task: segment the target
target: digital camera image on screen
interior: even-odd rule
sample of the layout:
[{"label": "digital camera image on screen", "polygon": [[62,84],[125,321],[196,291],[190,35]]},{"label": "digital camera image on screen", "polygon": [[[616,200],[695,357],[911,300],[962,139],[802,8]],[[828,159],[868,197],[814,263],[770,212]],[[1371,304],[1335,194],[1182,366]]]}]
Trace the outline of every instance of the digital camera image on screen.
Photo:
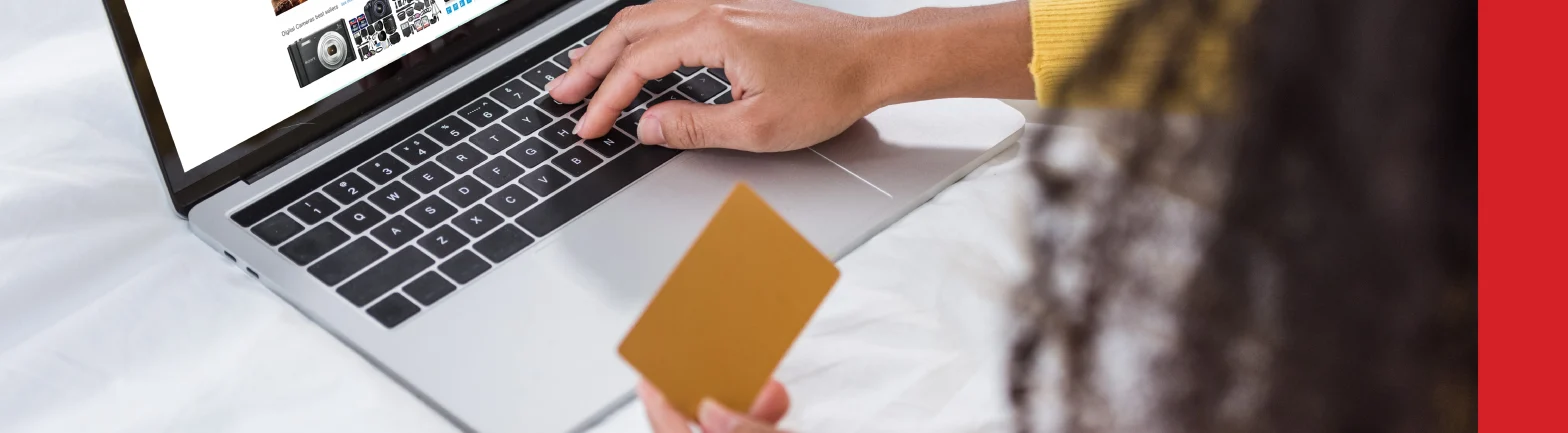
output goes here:
[{"label": "digital camera image on screen", "polygon": [[394,19],[395,9],[389,0],[368,0],[363,9],[363,13],[350,20],[350,29],[357,52],[361,58],[368,59],[399,42],[403,36],[398,30],[398,22]]},{"label": "digital camera image on screen", "polygon": [[336,20],[329,25],[299,40],[287,48],[292,62],[299,86],[303,87],[354,61],[356,57],[349,39],[350,35],[346,21]]}]

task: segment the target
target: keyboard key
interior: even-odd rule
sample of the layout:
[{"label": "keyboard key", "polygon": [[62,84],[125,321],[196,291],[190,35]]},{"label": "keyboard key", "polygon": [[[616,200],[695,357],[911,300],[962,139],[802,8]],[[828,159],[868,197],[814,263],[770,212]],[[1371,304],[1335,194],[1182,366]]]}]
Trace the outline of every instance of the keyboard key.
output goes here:
[{"label": "keyboard key", "polygon": [[502,123],[513,130],[517,133],[525,136],[531,134],[541,128],[551,120],[537,109],[531,106],[526,106],[503,118]]},{"label": "keyboard key", "polygon": [[431,192],[455,178],[455,176],[441,167],[436,162],[431,162],[416,168],[403,177],[403,180],[416,189],[423,193],[427,194]]},{"label": "keyboard key", "polygon": [[562,119],[545,128],[540,134],[542,138],[556,147],[564,149],[582,139],[571,131],[576,127],[576,123],[568,119]]},{"label": "keyboard key", "polygon": [[440,195],[460,209],[465,208],[476,202],[480,199],[489,194],[492,189],[486,186],[472,176],[465,176],[444,187],[440,191]]},{"label": "keyboard key", "polygon": [[706,74],[699,74],[685,81],[677,86],[677,90],[689,97],[695,101],[706,101],[724,92],[726,89],[725,85],[714,78]]},{"label": "keyboard key", "polygon": [[372,230],[370,234],[390,248],[399,248],[423,234],[424,230],[420,228],[403,216],[395,215],[384,223]]},{"label": "keyboard key", "polygon": [[461,174],[466,172],[483,162],[488,158],[485,154],[476,149],[470,144],[465,143],[454,146],[436,157],[437,161],[450,170],[455,173]]},{"label": "keyboard key", "polygon": [[[558,66],[565,68],[569,68],[572,63],[569,55],[570,49],[559,53],[550,60],[554,61]],[[575,45],[572,49],[576,49]]]},{"label": "keyboard key", "polygon": [[581,146],[575,146],[565,151],[560,155],[552,159],[552,163],[556,166],[569,173],[574,177],[580,177],[601,163],[602,159],[596,156],[585,148]]},{"label": "keyboard key", "polygon": [[625,154],[606,163],[604,167],[582,178],[556,195],[543,201],[518,217],[516,222],[536,237],[543,237],[577,216],[678,155],[680,151],[658,146],[636,146]]},{"label": "keyboard key", "polygon": [[596,32],[585,39],[583,43],[591,45],[602,32],[601,30],[600,32]]},{"label": "keyboard key", "polygon": [[420,303],[428,306],[432,304],[455,290],[456,286],[432,270],[418,277],[403,287],[402,291]]},{"label": "keyboard key", "polygon": [[357,238],[346,245],[307,268],[308,272],[327,285],[334,286],[387,254],[387,250],[377,244],[369,238]]},{"label": "keyboard key", "polygon": [[645,91],[639,91],[630,105],[622,110],[623,114],[628,113],[639,108],[644,104],[652,99],[653,95]]},{"label": "keyboard key", "polygon": [[474,132],[476,129],[455,116],[449,116],[424,130],[425,133],[445,145],[449,146],[456,143]]},{"label": "keyboard key", "polygon": [[427,228],[433,227],[455,214],[457,209],[437,196],[430,196],[425,199],[405,213],[412,219]]},{"label": "keyboard key", "polygon": [[455,217],[451,220],[451,224],[466,233],[471,237],[479,237],[503,222],[503,218],[483,206],[476,206]]},{"label": "keyboard key", "polygon": [[731,103],[734,101],[731,92],[725,92],[718,97],[708,103],[713,104],[719,104],[719,105]]},{"label": "keyboard key", "polygon": [[508,223],[489,235],[475,242],[472,249],[492,262],[499,263],[525,248],[533,242],[532,238],[522,230]]},{"label": "keyboard key", "polygon": [[416,135],[393,147],[392,152],[411,165],[419,164],[441,152],[442,146],[438,144],[434,141],[422,135]]},{"label": "keyboard key", "polygon": [[357,307],[362,307],[435,264],[434,259],[415,248],[405,248],[395,253],[338,288],[336,292]]},{"label": "keyboard key", "polygon": [[325,196],[319,193],[313,193],[287,208],[288,212],[307,225],[315,224],[340,209],[338,205],[330,200]]},{"label": "keyboard key", "polygon": [[605,136],[595,139],[584,140],[586,145],[607,158],[612,157],[618,154],[633,145],[635,141],[621,132],[611,129]]},{"label": "keyboard key", "polygon": [[580,121],[582,117],[586,114],[587,109],[579,109],[572,112],[568,115],[568,118],[574,121]]},{"label": "keyboard key", "polygon": [[656,95],[662,93],[678,84],[682,81],[681,77],[673,73],[663,77],[648,81],[643,88]]},{"label": "keyboard key", "polygon": [[534,100],[534,104],[546,113],[554,117],[560,117],[566,114],[582,104],[569,105],[555,100],[547,93]]},{"label": "keyboard key", "polygon": [[497,124],[480,131],[470,138],[468,141],[488,153],[493,155],[501,152],[510,146],[521,141],[521,137],[499,124]]},{"label": "keyboard key", "polygon": [[569,177],[549,165],[544,165],[524,176],[522,183],[528,190],[541,197],[547,196],[571,181]]},{"label": "keyboard key", "polygon": [[379,155],[357,168],[357,171],[366,178],[377,184],[385,184],[408,170],[408,166],[390,154],[384,154]]},{"label": "keyboard key", "polygon": [[279,252],[298,265],[306,265],[347,241],[350,236],[331,224],[322,224],[297,237],[280,248]]},{"label": "keyboard key", "polygon": [[325,193],[341,203],[346,204],[350,203],[373,190],[374,186],[355,173],[349,173],[341,177],[337,180],[330,183],[323,189]]},{"label": "keyboard key", "polygon": [[385,219],[385,215],[366,202],[359,202],[350,206],[333,217],[333,221],[351,233],[356,234],[363,232],[381,221]]},{"label": "keyboard key", "polygon": [[624,116],[616,122],[616,126],[632,137],[638,137],[638,126],[643,115],[645,114],[646,110],[638,110],[625,116]]},{"label": "keyboard key", "polygon": [[657,97],[648,103],[648,107],[652,107],[666,102],[675,101],[687,101],[688,98],[677,91],[671,91],[673,92],[668,92]]},{"label": "keyboard key", "polygon": [[394,293],[366,310],[373,318],[387,328],[393,328],[419,312],[419,307],[400,294]]},{"label": "keyboard key", "polygon": [[523,79],[537,88],[543,90],[547,83],[564,73],[565,69],[552,63],[546,62],[538,65],[522,74]]},{"label": "keyboard key", "polygon": [[547,144],[542,140],[536,137],[530,137],[521,144],[510,149],[505,154],[528,168],[532,168],[543,162],[549,157],[557,153],[557,150]]},{"label": "keyboard key", "polygon": [[711,68],[707,70],[718,79],[726,84],[730,84],[730,81],[725,72],[723,68]]},{"label": "keyboard key", "polygon": [[275,246],[299,233],[304,230],[304,226],[300,224],[284,213],[278,213],[251,228],[251,232],[270,246]]},{"label": "keyboard key", "polygon": [[516,185],[509,185],[486,198],[485,203],[507,217],[512,217],[537,201],[534,196]]},{"label": "keyboard key", "polygon": [[394,181],[394,182],[375,192],[366,199],[388,214],[397,213],[418,199],[419,194],[414,191],[403,183]]},{"label": "keyboard key", "polygon": [[446,257],[469,242],[468,238],[449,225],[442,225],[421,238],[417,243],[438,258]]},{"label": "keyboard key", "polygon": [[439,270],[458,284],[466,284],[492,267],[473,252],[464,250],[437,266]]},{"label": "keyboard key", "polygon": [[506,114],[507,110],[489,98],[482,97],[457,111],[457,113],[470,123],[481,128],[497,120]]},{"label": "keyboard key", "polygon": [[685,77],[689,77],[700,72],[703,68],[701,67],[684,66],[676,70],[676,72]]},{"label": "keyboard key", "polygon": [[519,80],[513,79],[501,87],[490,92],[489,96],[509,108],[514,109],[525,104],[530,100],[536,97],[541,92],[530,87]]},{"label": "keyboard key", "polygon": [[493,187],[499,187],[510,182],[524,174],[525,170],[520,166],[508,159],[503,157],[496,157],[487,162],[479,167],[474,171],[474,175],[487,184]]}]

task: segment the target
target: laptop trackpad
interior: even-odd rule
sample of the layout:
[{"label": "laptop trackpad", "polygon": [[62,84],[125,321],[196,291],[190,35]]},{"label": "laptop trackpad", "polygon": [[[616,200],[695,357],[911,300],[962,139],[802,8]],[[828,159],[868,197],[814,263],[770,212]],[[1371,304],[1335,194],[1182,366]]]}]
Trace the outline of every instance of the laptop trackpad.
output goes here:
[{"label": "laptop trackpad", "polygon": [[[660,171],[660,185],[708,191],[714,199],[714,210],[735,182],[744,181],[751,185],[761,196],[810,241],[820,249],[828,248],[858,229],[862,222],[877,214],[877,210],[893,203],[892,197],[810,149],[774,154],[755,154],[736,151],[712,149],[690,152],[675,165]],[[701,182],[704,186],[682,185]]]}]

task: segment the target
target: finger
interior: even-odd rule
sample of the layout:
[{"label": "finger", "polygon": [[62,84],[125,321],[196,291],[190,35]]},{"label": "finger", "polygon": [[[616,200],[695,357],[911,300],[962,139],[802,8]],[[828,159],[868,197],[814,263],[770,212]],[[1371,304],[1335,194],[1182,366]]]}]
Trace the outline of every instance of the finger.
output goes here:
[{"label": "finger", "polygon": [[721,105],[709,105],[683,101],[672,101],[663,103],[649,109],[640,121],[638,135],[643,144],[653,144],[678,149],[715,148],[727,148],[754,151],[764,151],[770,147],[766,140],[766,134],[749,101],[742,101]]},{"label": "finger", "polygon": [[777,424],[786,414],[790,405],[790,398],[784,386],[775,380],[770,380],[764,387],[749,411],[749,415],[759,421],[769,424]]},{"label": "finger", "polygon": [[700,66],[723,67],[720,45],[723,38],[716,35],[713,27],[697,26],[690,29],[681,29],[657,33],[633,44],[625,50],[620,60],[604,78],[581,121],[580,137],[595,138],[607,133],[620,114],[636,97],[638,92],[648,81],[666,76],[683,66]]},{"label": "finger", "polygon": [[637,384],[637,393],[643,404],[653,431],[657,433],[689,433],[688,421],[666,400],[662,393],[644,380]]},{"label": "finger", "polygon": [[771,433],[780,432],[775,427],[744,416],[728,409],[711,399],[704,399],[699,408],[699,422],[704,433]]},{"label": "finger", "polygon": [[666,0],[643,5],[629,6],[618,12],[611,22],[585,51],[568,66],[568,70],[547,85],[549,93],[558,101],[574,104],[591,94],[616,63],[622,52],[626,47],[650,34],[685,21],[702,9],[702,2],[691,0]]}]

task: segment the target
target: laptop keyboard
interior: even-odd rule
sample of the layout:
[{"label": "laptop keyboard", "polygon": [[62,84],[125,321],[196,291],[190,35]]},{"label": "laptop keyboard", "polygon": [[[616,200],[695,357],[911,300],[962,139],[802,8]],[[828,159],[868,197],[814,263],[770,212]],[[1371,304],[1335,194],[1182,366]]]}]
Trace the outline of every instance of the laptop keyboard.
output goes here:
[{"label": "laptop keyboard", "polygon": [[[587,104],[568,105],[552,100],[542,88],[565,70],[565,50],[523,70],[492,90],[407,137],[249,227],[250,232],[385,327],[396,327],[519,253],[676,155],[678,151],[636,143],[636,127],[646,107],[670,100],[722,103],[730,102],[727,77],[719,69],[687,68],[648,83],[607,136],[586,141],[571,133]],[[582,47],[592,36],[570,46]]]}]

